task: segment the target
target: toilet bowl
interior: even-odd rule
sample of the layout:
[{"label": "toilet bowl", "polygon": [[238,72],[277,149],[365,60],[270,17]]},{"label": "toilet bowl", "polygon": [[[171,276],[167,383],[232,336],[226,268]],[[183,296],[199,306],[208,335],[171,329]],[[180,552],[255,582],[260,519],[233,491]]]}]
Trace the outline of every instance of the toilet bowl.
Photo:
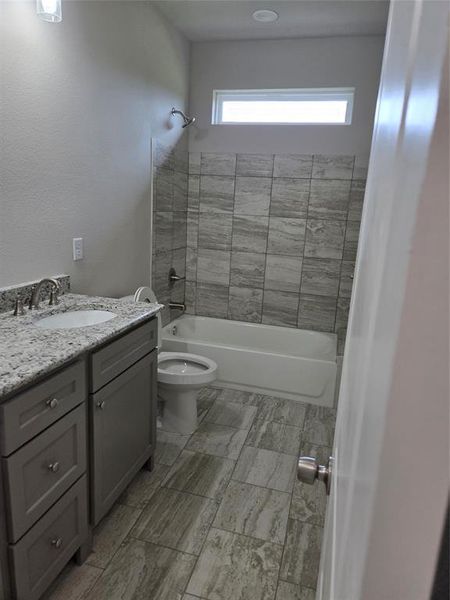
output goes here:
[{"label": "toilet bowl", "polygon": [[[158,312],[158,397],[162,404],[162,426],[163,430],[185,434],[190,434],[197,428],[197,398],[201,389],[214,381],[217,376],[217,364],[210,359],[190,353],[168,352],[161,351],[160,345],[162,338],[161,332],[162,328],[161,317]],[[158,302],[151,288],[141,286],[131,298],[136,302]]]}]

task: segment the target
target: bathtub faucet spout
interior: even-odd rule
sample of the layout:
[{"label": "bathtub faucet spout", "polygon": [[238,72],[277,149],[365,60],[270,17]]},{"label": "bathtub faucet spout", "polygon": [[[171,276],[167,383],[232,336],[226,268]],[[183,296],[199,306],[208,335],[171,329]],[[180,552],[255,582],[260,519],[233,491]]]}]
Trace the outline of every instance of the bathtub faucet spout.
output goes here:
[{"label": "bathtub faucet spout", "polygon": [[183,303],[169,302],[168,307],[169,305],[169,309],[174,310],[180,310],[183,312],[187,311],[186,310],[186,305]]}]

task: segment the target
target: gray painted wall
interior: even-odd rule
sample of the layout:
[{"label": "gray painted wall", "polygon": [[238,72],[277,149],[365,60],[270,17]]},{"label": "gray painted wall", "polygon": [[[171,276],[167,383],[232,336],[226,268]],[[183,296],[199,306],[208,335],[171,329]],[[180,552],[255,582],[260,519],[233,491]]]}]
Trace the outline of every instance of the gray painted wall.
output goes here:
[{"label": "gray painted wall", "polygon": [[[147,2],[96,2],[63,2],[63,23],[55,25],[42,22],[35,16],[35,3],[1,2],[1,139],[0,286],[31,280],[45,275],[64,272],[71,275],[73,291],[115,296],[130,293],[138,286],[149,284],[150,222],[149,208],[150,172],[150,138],[155,135],[167,145],[174,145],[182,135],[179,122],[170,123],[167,117],[172,106],[185,107],[188,95],[189,45]],[[85,260],[72,262],[72,237],[84,237]]]},{"label": "gray painted wall", "polygon": [[[198,120],[196,126],[190,129],[190,152],[288,153],[368,155],[370,146],[384,43],[384,37],[376,36],[359,37],[317,38],[289,40],[240,41],[194,43],[192,47],[190,109]],[[214,89],[234,89],[316,87],[356,87],[353,121],[350,126],[306,125],[288,125],[211,125],[211,113],[212,93]]]}]

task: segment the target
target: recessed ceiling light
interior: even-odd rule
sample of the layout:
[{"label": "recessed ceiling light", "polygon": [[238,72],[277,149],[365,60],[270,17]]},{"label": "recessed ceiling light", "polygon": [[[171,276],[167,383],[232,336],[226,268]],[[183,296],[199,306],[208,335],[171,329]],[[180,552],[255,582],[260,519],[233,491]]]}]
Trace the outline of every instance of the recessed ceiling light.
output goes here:
[{"label": "recessed ceiling light", "polygon": [[277,21],[279,17],[278,13],[272,10],[262,9],[260,10],[256,10],[252,15],[253,19],[258,22],[262,22],[266,23],[273,22]]}]

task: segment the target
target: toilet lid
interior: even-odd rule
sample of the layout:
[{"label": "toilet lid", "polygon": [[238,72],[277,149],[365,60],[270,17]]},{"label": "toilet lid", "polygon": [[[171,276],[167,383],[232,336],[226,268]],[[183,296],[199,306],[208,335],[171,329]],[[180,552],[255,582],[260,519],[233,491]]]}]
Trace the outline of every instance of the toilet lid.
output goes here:
[{"label": "toilet lid", "polygon": [[142,286],[137,289],[134,296],[134,301],[137,302],[158,303],[156,297],[153,291],[150,287]]}]

